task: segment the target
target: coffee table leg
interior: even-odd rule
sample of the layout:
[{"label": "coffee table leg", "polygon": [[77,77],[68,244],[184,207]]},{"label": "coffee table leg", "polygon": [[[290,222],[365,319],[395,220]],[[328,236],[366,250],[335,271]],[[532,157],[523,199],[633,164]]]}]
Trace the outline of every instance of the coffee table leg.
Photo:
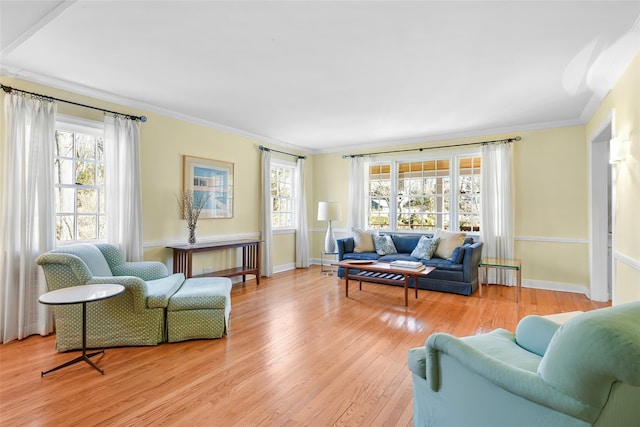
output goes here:
[{"label": "coffee table leg", "polygon": [[405,307],[408,307],[408,288],[409,274],[405,274],[404,277],[404,291],[405,303]]},{"label": "coffee table leg", "polygon": [[350,269],[346,268],[345,275],[345,295],[348,299],[348,295],[349,277],[349,270]]}]

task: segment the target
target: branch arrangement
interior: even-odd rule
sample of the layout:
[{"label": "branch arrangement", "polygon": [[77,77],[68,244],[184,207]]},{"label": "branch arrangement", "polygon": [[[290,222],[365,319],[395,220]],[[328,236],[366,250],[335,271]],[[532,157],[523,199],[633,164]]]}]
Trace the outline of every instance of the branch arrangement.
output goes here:
[{"label": "branch arrangement", "polygon": [[187,190],[182,193],[182,198],[177,200],[181,209],[183,216],[187,223],[187,227],[190,229],[195,229],[197,221],[202,210],[210,198],[210,193],[195,193],[191,190]]}]

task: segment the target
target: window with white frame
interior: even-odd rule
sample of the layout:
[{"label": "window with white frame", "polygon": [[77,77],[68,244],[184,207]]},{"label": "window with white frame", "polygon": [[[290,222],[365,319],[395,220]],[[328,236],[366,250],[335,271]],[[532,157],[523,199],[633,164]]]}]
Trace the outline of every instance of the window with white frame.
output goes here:
[{"label": "window with white frame", "polygon": [[367,228],[394,231],[433,231],[438,228],[455,231],[479,232],[480,223],[480,171],[481,159],[478,154],[471,155],[442,157],[436,159],[387,161],[377,162],[370,165],[369,173],[368,217]]},{"label": "window with white frame", "polygon": [[294,193],[293,182],[295,167],[293,163],[277,160],[272,160],[271,169],[271,187],[272,209],[272,225],[273,229],[290,229],[295,227],[294,206]]},{"label": "window with white frame", "polygon": [[54,154],[54,167],[56,240],[60,242],[104,239],[106,235],[105,200],[104,184],[105,180],[104,157],[104,131],[102,123],[91,123],[81,125],[68,122],[57,122],[56,127]]}]

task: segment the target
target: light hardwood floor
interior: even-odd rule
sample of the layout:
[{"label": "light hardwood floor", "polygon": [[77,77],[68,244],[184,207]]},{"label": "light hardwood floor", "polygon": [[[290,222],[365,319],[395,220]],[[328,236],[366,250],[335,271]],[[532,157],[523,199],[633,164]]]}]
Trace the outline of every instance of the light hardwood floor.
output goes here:
[{"label": "light hardwood floor", "polygon": [[77,425],[292,426],[407,426],[412,424],[412,383],[406,364],[406,353],[409,348],[423,345],[431,332],[446,332],[459,336],[482,333],[501,327],[512,330],[523,316],[600,308],[607,304],[590,302],[584,295],[523,288],[520,304],[515,304],[513,287],[493,286],[480,298],[475,294],[469,297],[421,290],[417,301],[410,293],[409,308],[404,308],[402,288],[383,285],[364,284],[361,292],[352,284],[348,300],[344,294],[344,282],[333,276],[323,276],[315,265],[309,269],[280,273],[256,286],[255,281],[234,285],[229,336],[218,340],[201,340],[147,347],[113,348],[92,359],[105,371],[104,377],[83,362],[41,377],[40,372],[70,359],[78,353],[55,353],[53,336],[34,336],[0,346],[0,424],[4,426]]}]

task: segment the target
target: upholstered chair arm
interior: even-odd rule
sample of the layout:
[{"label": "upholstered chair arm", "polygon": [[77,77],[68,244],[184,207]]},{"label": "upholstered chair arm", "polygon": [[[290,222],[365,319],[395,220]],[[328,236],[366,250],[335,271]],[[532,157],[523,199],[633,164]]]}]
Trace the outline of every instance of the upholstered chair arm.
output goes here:
[{"label": "upholstered chair arm", "polygon": [[116,276],[134,276],[146,280],[156,280],[169,276],[168,271],[166,266],[162,262],[149,261],[144,262],[126,262],[117,266],[112,268],[112,273]]},{"label": "upholstered chair arm", "polygon": [[36,257],[36,263],[42,267],[47,278],[47,283],[49,291],[74,286],[82,285],[92,278],[92,274],[85,263],[78,257],[74,255],[61,253],[47,253]]},{"label": "upholstered chair arm", "polygon": [[125,294],[130,294],[134,312],[139,313],[143,312],[147,307],[147,285],[141,278],[130,276],[116,276],[112,277],[92,277],[86,284],[119,284],[125,287]]},{"label": "upholstered chair arm", "polygon": [[596,419],[602,407],[594,407],[573,398],[552,387],[543,380],[541,376],[533,372],[506,363],[478,350],[462,340],[445,333],[438,333],[430,336],[427,340],[424,353],[425,361],[416,360],[410,363],[416,368],[424,362],[426,380],[431,390],[438,391],[440,387],[440,357],[445,354],[456,360],[466,368],[497,386],[525,399],[590,422]]}]

